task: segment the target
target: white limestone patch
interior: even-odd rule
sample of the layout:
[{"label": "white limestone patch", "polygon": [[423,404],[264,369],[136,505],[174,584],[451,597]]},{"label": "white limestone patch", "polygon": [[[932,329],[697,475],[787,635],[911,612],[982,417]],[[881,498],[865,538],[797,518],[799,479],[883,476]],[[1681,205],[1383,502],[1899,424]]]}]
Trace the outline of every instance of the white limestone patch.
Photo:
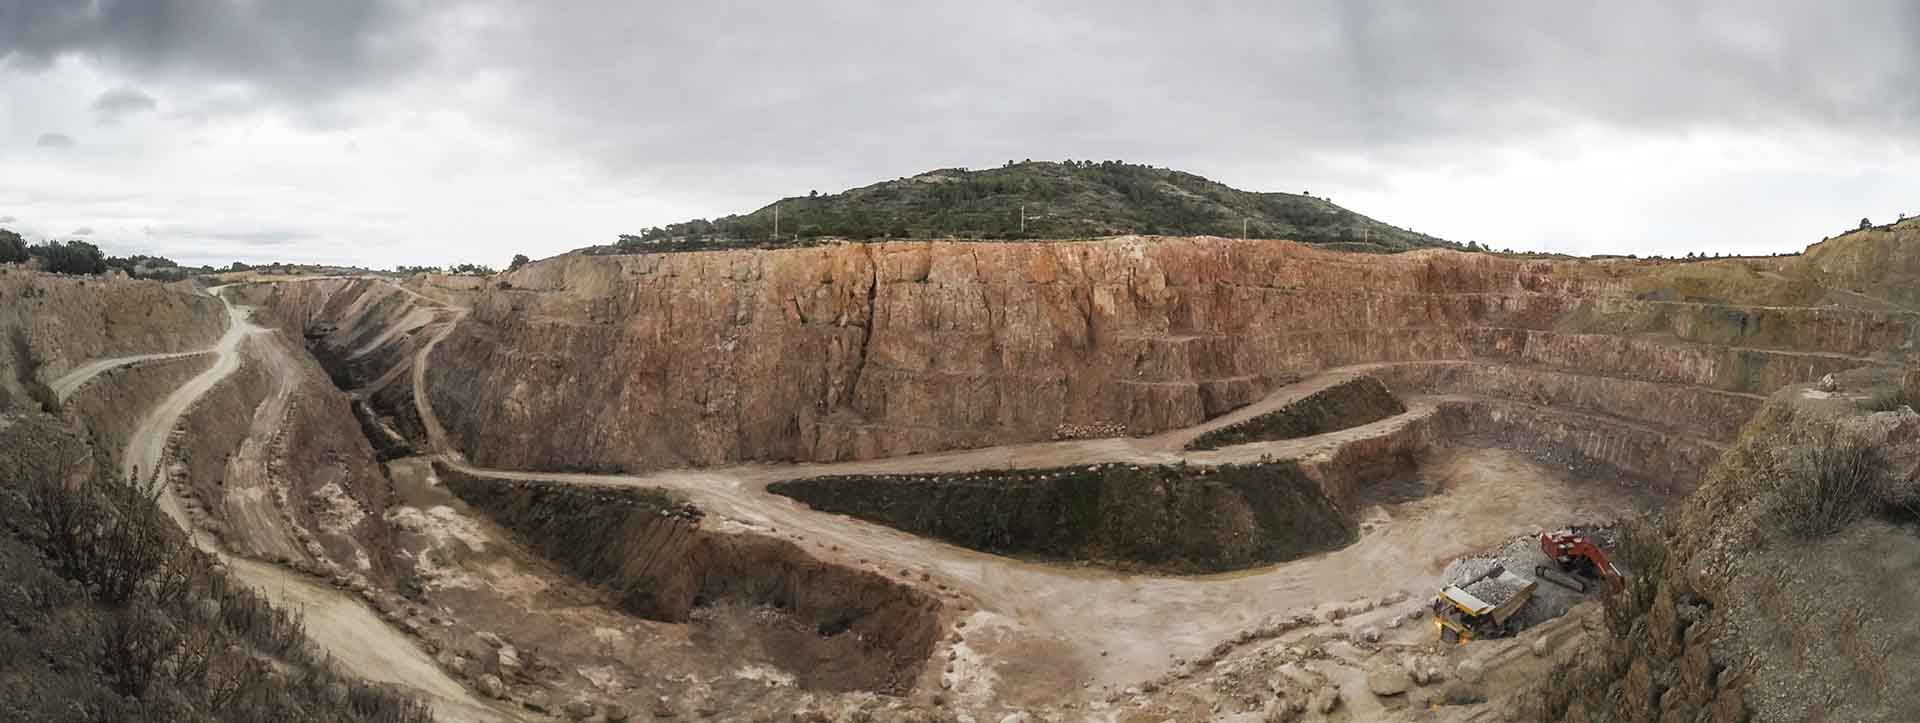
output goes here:
[{"label": "white limestone patch", "polygon": [[315,516],[324,530],[337,534],[347,535],[367,517],[364,507],[336,482],[329,482],[313,491],[309,496],[315,504]]},{"label": "white limestone patch", "polygon": [[397,506],[389,510],[385,519],[406,531],[422,535],[430,539],[435,546],[445,546],[454,540],[460,542],[472,552],[485,551],[487,539],[478,522],[445,505],[439,505],[425,510],[409,506]]},{"label": "white limestone patch", "polygon": [[796,678],[791,674],[769,665],[761,664],[753,664],[735,670],[732,674],[737,679],[762,682],[769,687],[790,687],[796,685]]}]

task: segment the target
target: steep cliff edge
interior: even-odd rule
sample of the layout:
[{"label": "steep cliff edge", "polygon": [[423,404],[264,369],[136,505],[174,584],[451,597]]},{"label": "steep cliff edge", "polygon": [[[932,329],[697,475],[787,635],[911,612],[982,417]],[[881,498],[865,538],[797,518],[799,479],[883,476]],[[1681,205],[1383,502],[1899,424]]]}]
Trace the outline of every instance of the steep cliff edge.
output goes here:
[{"label": "steep cliff edge", "polygon": [[1841,395],[1796,389],[1781,392],[1753,422],[1676,512],[1637,527],[1622,552],[1631,577],[1627,592],[1607,600],[1605,627],[1560,661],[1538,688],[1520,695],[1520,719],[1602,723],[1614,721],[1693,721],[1906,720],[1920,703],[1908,682],[1917,671],[1913,651],[1920,648],[1920,618],[1914,572],[1920,568],[1920,417],[1910,407],[1874,412],[1894,384],[1887,374],[1860,373],[1843,377]]},{"label": "steep cliff edge", "polygon": [[[1285,242],[1198,238],[1123,238],[1086,242],[1026,243],[899,242],[783,250],[555,258],[530,265],[472,294],[472,311],[435,350],[424,390],[456,446],[479,464],[501,468],[642,470],[760,460],[836,461],[1047,439],[1063,428],[1104,426],[1139,435],[1193,424],[1256,400],[1276,386],[1335,366],[1474,359],[1533,376],[1523,387],[1606,379],[1755,395],[1866,363],[1865,355],[1907,342],[1913,314],[1845,308],[1781,308],[1757,303],[1794,286],[1781,260],[1741,260],[1687,265],[1688,276],[1737,278],[1742,301],[1663,300],[1641,288],[1645,279],[1680,265],[1659,262],[1542,260],[1433,250],[1388,256],[1337,253]],[[1725,434],[1734,426],[1653,407],[1623,421],[1659,420]],[[1725,404],[1700,404],[1702,414],[1723,415]]]}]

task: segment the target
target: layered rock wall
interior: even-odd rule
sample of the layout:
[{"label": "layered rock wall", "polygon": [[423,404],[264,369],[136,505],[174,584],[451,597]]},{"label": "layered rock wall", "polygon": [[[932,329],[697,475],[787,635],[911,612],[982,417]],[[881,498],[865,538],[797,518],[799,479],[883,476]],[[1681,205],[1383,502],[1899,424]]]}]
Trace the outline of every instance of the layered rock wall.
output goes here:
[{"label": "layered rock wall", "polygon": [[[456,444],[480,465],[539,469],[639,469],[758,460],[843,460],[1045,439],[1062,424],[1120,424],[1136,435],[1190,425],[1259,398],[1278,385],[1333,367],[1368,363],[1468,360],[1619,380],[1592,384],[1595,395],[1640,382],[1756,395],[1864,363],[1858,354],[1906,339],[1913,325],[1905,313],[1727,306],[1636,298],[1634,287],[1651,262],[1572,262],[1432,251],[1386,256],[1339,254],[1283,242],[1133,238],[1073,243],[890,243],[784,250],[555,258],[507,275],[507,287],[475,290],[471,315],[435,350],[426,392]],[[1598,411],[1644,421],[1670,418],[1650,386],[1620,388],[1640,396],[1611,405],[1584,396]],[[1750,414],[1751,402],[1692,390],[1677,402],[1689,418]],[[1740,420],[1716,421],[1708,437],[1723,438]]]}]

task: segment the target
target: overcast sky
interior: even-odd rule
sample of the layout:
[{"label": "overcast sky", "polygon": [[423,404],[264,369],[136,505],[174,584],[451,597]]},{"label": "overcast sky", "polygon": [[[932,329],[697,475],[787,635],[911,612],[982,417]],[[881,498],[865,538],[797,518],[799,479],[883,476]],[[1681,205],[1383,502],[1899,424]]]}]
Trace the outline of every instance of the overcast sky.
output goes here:
[{"label": "overcast sky", "polygon": [[945,166],[993,167],[1009,159],[1119,159],[1187,170],[1248,190],[1310,191],[1383,221],[1456,240],[1581,254],[1792,251],[1856,223],[1920,209],[1920,2],[1686,3],[1117,2],[726,2],[342,0],[0,0],[0,224],[35,237],[86,237],[115,254],[157,253],[188,263],[280,260],[361,263],[505,263],[513,253],[546,256],[656,224],[754,209],[779,196],[832,191]]}]

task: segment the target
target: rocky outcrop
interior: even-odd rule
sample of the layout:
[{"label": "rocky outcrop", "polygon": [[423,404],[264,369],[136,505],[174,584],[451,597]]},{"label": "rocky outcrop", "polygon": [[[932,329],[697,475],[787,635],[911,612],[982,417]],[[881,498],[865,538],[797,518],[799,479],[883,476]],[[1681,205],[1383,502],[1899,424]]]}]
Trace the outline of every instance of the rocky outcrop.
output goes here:
[{"label": "rocky outcrop", "polygon": [[[1920,547],[1910,532],[1919,491],[1920,418],[1908,409],[1877,413],[1790,390],[1775,398],[1706,475],[1698,488],[1667,520],[1628,526],[1617,559],[1629,570],[1627,591],[1606,600],[1606,629],[1569,657],[1537,689],[1520,694],[1530,719],[1603,722],[1653,720],[1790,721],[1814,719],[1899,720],[1920,708],[1920,698],[1905,683],[1917,670],[1906,650],[1920,642],[1920,610],[1909,602],[1920,590],[1910,573]],[[1869,451],[1861,466],[1836,466],[1848,447]]]}]

